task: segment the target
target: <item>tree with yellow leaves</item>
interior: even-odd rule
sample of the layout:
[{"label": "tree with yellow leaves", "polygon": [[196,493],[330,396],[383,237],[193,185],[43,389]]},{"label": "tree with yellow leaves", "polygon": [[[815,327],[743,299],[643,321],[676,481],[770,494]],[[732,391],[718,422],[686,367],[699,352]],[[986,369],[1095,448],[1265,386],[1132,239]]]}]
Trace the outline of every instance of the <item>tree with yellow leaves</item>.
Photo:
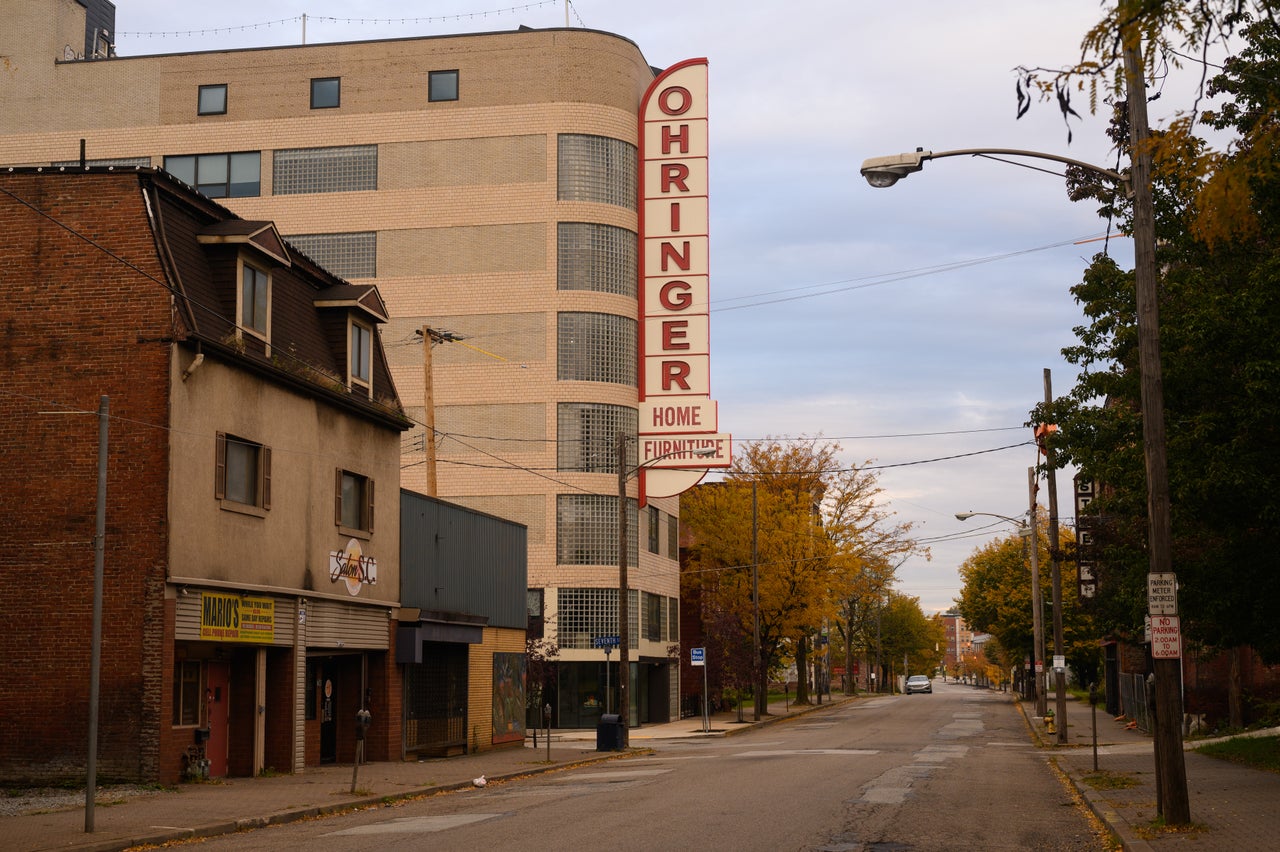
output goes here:
[{"label": "tree with yellow leaves", "polygon": [[[879,564],[914,547],[905,537],[910,525],[892,525],[889,513],[876,502],[880,491],[872,473],[838,464],[839,445],[816,438],[766,439],[741,445],[725,480],[693,488],[681,497],[681,519],[689,546],[682,572],[682,590],[701,600],[704,623],[720,635],[707,637],[721,644],[720,657],[728,666],[724,680],[745,689],[750,685],[759,703],[764,700],[766,677],[794,658],[799,677],[795,701],[808,704],[810,687],[807,671],[815,636],[839,618],[842,604],[857,593],[868,564]],[[753,658],[753,630],[758,610],[760,656]],[[753,584],[758,590],[758,608],[753,605]]]}]

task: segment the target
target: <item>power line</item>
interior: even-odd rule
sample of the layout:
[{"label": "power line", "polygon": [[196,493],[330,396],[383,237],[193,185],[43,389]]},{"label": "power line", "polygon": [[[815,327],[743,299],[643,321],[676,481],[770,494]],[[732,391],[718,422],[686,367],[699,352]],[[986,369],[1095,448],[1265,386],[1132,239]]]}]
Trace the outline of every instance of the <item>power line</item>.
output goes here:
[{"label": "power line", "polygon": [[284,18],[247,24],[184,30],[156,31],[117,31],[116,37],[153,38],[178,38],[198,36],[202,37],[273,28],[279,26],[312,22],[356,26],[409,25],[463,22],[526,11],[559,4],[560,0],[540,0],[540,2],[532,2],[504,8],[476,12],[445,15],[387,18],[365,17],[342,17],[323,15],[302,14]]}]

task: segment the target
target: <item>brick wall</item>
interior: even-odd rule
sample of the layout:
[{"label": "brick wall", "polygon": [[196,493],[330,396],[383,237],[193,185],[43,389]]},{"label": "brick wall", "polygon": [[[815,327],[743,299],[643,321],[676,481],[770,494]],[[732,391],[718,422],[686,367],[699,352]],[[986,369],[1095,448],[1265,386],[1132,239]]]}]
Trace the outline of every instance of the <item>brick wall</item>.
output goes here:
[{"label": "brick wall", "polygon": [[110,396],[98,771],[104,779],[150,780],[157,777],[165,639],[163,589],[166,553],[168,337],[172,334],[168,300],[136,176],[50,178],[30,175],[0,175],[0,285],[5,293],[0,310],[0,451],[5,459],[0,504],[8,544],[7,591],[0,599],[0,619],[21,632],[0,648],[0,701],[11,724],[0,725],[0,780],[68,779],[84,771],[87,743],[97,477],[99,395]]}]

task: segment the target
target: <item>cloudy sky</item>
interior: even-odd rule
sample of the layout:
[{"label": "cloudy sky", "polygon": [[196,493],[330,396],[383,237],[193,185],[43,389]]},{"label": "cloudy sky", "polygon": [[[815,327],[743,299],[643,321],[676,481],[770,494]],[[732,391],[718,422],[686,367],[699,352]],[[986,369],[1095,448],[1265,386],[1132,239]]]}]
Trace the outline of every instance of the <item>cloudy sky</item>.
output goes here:
[{"label": "cloudy sky", "polygon": [[[509,0],[225,0],[209,5],[164,0],[117,0],[117,52],[132,55],[299,43],[305,21],[307,43],[565,26],[598,29],[626,36],[659,68],[696,56],[709,59],[711,109],[712,395],[719,403],[721,429],[740,439],[817,434],[841,444],[845,461],[877,468],[884,505],[933,551],[901,565],[899,590],[918,597],[926,612],[948,608],[959,591],[958,566],[977,546],[1012,527],[953,518],[959,510],[1021,515],[1028,505],[1027,470],[1036,460],[1025,423],[1049,368],[1058,395],[1073,385],[1075,370],[1059,356],[1082,317],[1069,293],[1106,231],[1089,206],[1069,203],[1060,177],[987,159],[940,159],[891,189],[870,189],[857,171],[864,158],[924,148],[936,151],[978,147],[1033,149],[1115,168],[1102,117],[1088,116],[1086,95],[1077,93],[1072,143],[1054,106],[1041,103],[1016,121],[1015,73],[1017,65],[1062,66],[1079,58],[1081,36],[1101,16],[1097,0],[874,3],[845,0],[645,0],[587,0],[514,3]],[[1071,515],[1070,471],[1058,476],[1062,515]],[[1123,265],[1131,265],[1131,245],[1122,237],[1109,245]],[[1190,102],[1183,92],[1168,92],[1171,106]]]}]

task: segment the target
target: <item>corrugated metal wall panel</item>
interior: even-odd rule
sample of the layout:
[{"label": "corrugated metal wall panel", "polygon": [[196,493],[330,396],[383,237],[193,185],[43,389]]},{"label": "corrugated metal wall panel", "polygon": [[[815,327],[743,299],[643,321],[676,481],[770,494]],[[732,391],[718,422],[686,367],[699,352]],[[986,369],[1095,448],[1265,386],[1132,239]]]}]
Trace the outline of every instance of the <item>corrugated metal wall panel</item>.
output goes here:
[{"label": "corrugated metal wall panel", "polygon": [[401,495],[401,605],[431,611],[451,611],[487,616],[489,626],[524,629],[527,623],[526,602],[527,578],[527,530],[523,525],[404,490]]},{"label": "corrugated metal wall panel", "polygon": [[349,648],[387,650],[389,646],[388,609],[380,606],[352,606],[333,601],[310,599],[306,606],[306,621],[307,647],[312,648]]}]

